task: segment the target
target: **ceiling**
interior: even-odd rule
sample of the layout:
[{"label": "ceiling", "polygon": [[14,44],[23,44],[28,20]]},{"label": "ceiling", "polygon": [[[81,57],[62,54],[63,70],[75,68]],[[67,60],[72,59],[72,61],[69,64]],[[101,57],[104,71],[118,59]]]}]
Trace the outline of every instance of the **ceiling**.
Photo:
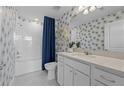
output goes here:
[{"label": "ceiling", "polygon": [[115,13],[121,10],[124,10],[124,6],[105,6],[101,9],[97,9],[97,10],[86,15],[85,15],[82,13],[79,14],[71,20],[71,26],[80,25],[82,23],[87,23],[91,21],[92,20],[98,19],[99,18],[107,16],[109,14]]},{"label": "ceiling", "polygon": [[[43,17],[46,16],[52,17],[58,19],[60,17],[66,12],[72,9],[73,6],[60,6],[62,7],[58,6],[16,6],[16,7],[18,11],[19,15],[24,16],[26,18],[33,19],[37,18],[41,20],[43,20]],[[71,20],[71,25],[76,25],[74,24],[78,25],[82,23],[86,23],[92,20],[94,20],[98,18],[103,17],[109,14],[114,13],[122,9],[124,10],[124,6],[104,6],[103,9],[98,9],[95,11],[86,15],[85,15],[82,13],[79,14]]]},{"label": "ceiling", "polygon": [[62,7],[58,6],[16,6],[17,12],[18,10],[19,15],[23,16],[27,18],[36,18],[41,19],[44,17],[42,16],[47,16],[51,17],[56,18],[56,19],[60,17],[66,12],[72,8],[72,6],[60,6]]}]

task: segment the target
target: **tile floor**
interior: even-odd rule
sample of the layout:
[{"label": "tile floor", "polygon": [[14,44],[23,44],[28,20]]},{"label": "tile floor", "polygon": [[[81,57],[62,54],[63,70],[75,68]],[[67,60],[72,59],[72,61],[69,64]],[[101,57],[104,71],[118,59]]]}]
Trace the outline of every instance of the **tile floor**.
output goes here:
[{"label": "tile floor", "polygon": [[12,85],[13,86],[58,86],[58,82],[57,84],[56,80],[47,80],[47,72],[45,71],[37,71],[35,72],[34,72],[23,75],[17,77],[16,76],[14,81]]}]

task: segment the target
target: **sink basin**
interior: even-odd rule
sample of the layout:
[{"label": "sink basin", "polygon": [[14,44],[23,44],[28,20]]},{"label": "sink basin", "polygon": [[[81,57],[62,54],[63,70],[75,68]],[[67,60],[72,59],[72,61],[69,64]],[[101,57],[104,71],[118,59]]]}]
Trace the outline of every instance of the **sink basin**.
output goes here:
[{"label": "sink basin", "polygon": [[94,58],[95,58],[95,55],[90,55],[92,54],[87,55],[84,53],[71,53],[71,55],[81,57]]},{"label": "sink basin", "polygon": [[97,57],[94,55],[85,55],[88,57],[93,58]]},{"label": "sink basin", "polygon": [[71,55],[78,56],[84,56],[86,54],[82,53],[71,53]]}]

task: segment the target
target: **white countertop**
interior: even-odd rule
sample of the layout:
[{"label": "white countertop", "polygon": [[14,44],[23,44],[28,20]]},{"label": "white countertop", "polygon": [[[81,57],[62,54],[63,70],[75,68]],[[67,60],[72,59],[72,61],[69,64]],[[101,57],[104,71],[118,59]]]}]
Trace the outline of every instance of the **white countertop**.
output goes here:
[{"label": "white countertop", "polygon": [[124,60],[115,58],[101,56],[95,55],[86,55],[83,53],[71,53],[65,52],[61,52],[57,54],[65,56],[71,58],[72,58],[82,61],[83,61],[97,65],[98,65],[109,68],[123,72],[124,72]]}]

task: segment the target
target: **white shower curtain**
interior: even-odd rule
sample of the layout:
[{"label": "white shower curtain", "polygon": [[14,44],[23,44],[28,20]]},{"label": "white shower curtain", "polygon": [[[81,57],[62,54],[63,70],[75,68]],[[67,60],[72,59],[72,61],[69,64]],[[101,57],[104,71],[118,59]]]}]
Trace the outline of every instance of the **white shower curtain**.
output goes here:
[{"label": "white shower curtain", "polygon": [[8,6],[4,7],[6,6],[2,6],[1,8],[0,6],[0,85],[5,86],[9,85],[11,84],[13,79],[14,79],[15,65],[15,50],[13,37],[13,33],[15,29],[16,21],[16,11],[15,7]]}]

